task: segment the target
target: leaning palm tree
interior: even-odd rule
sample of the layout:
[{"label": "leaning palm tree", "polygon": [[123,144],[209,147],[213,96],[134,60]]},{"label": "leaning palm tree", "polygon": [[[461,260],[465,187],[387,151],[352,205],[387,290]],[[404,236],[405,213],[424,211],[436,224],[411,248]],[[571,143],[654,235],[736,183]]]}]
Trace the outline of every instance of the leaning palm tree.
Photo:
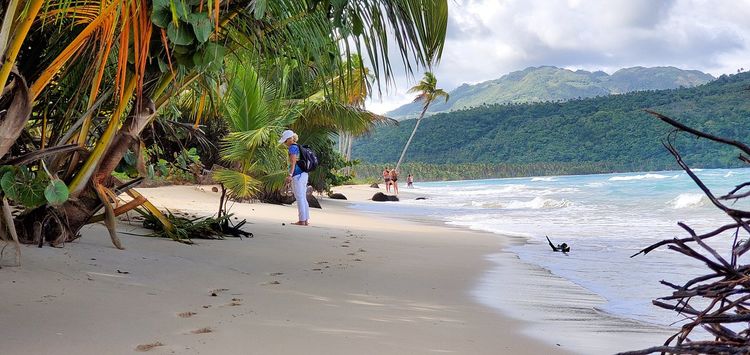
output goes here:
[{"label": "leaning palm tree", "polygon": [[449,99],[449,94],[437,87],[437,80],[432,72],[425,72],[423,79],[408,91],[410,93],[418,93],[413,102],[423,102],[423,109],[418,119],[411,134],[404,147],[395,169],[398,171],[401,164],[404,158],[408,148],[417,130],[419,125],[427,110],[433,101],[440,97],[445,97],[446,103]]}]

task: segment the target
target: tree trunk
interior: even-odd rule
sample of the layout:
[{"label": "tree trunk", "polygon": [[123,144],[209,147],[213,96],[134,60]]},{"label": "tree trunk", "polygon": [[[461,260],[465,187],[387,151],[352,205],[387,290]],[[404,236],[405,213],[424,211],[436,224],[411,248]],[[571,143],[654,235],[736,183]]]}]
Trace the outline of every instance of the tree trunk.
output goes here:
[{"label": "tree trunk", "polygon": [[45,205],[18,216],[15,221],[20,241],[24,243],[32,243],[42,245],[46,240],[54,246],[76,239],[81,228],[90,222],[90,218],[102,207],[102,202],[97,194],[94,185],[98,184],[110,189],[114,188],[117,182],[111,175],[129,148],[136,142],[141,132],[154,113],[154,104],[150,102],[139,114],[131,114],[121,128],[93,176],[93,181],[88,182],[81,193],[75,198],[70,199],[60,206],[56,207]]},{"label": "tree trunk", "polygon": [[401,164],[404,158],[410,144],[414,136],[421,121],[425,114],[430,103],[431,102],[427,102],[424,107],[419,118],[417,120],[414,128],[405,146],[397,163],[395,170],[398,172]]}]

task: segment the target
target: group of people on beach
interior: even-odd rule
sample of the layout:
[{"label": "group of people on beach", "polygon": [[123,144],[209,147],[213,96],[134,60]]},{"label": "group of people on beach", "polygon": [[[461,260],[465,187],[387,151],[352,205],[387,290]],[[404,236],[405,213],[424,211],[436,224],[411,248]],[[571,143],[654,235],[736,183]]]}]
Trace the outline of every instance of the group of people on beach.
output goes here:
[{"label": "group of people on beach", "polygon": [[[398,195],[398,178],[399,174],[396,169],[390,169],[386,166],[383,172],[382,171],[382,176],[384,181],[387,193],[390,193],[392,187],[395,194]],[[407,180],[407,188],[413,188],[413,175],[408,173]]]}]

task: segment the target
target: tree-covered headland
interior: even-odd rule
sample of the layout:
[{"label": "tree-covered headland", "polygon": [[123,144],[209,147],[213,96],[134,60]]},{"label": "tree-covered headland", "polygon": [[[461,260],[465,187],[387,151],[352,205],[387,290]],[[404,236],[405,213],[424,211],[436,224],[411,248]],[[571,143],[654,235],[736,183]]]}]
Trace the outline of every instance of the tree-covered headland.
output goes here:
[{"label": "tree-covered headland", "polygon": [[[662,147],[661,140],[673,129],[643,111],[650,109],[675,118],[692,127],[716,135],[740,140],[750,134],[750,90],[750,72],[724,76],[699,87],[637,92],[562,102],[549,102],[529,104],[486,105],[474,108],[424,117],[419,131],[414,138],[401,174],[414,173],[420,179],[456,179],[660,170],[678,168],[670,154]],[[415,120],[406,120],[397,126],[379,127],[369,135],[357,140],[352,155],[363,163],[356,170],[360,178],[374,177],[386,164],[394,165],[398,158],[399,151],[414,126]],[[676,141],[690,166],[706,168],[742,167],[735,152],[702,139],[680,136]]]}]

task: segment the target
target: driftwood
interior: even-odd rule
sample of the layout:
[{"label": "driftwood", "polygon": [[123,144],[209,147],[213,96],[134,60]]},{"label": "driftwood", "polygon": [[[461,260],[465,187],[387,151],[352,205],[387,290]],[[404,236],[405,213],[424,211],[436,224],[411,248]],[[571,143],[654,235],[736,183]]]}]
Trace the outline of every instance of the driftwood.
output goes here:
[{"label": "driftwood", "polygon": [[[750,250],[750,212],[725,205],[722,201],[736,201],[750,196],[750,182],[740,184],[727,194],[718,197],[698,178],[684,161],[673,143],[677,133],[686,132],[695,136],[733,147],[741,151],[738,159],[750,163],[750,147],[741,142],[708,134],[689,127],[657,112],[646,111],[675,128],[662,143],[674,157],[678,164],[704,193],[715,207],[723,211],[732,222],[705,233],[698,233],[684,223],[677,223],[689,237],[664,240],[645,248],[631,257],[647,253],[662,246],[702,262],[709,269],[708,273],[688,281],[681,286],[665,281],[660,282],[673,290],[672,294],[653,301],[654,306],[677,312],[686,322],[677,333],[667,339],[663,345],[641,350],[622,353],[630,355],[659,353],[664,354],[750,354],[750,264],[739,264],[740,257]],[[705,240],[722,236],[731,238],[731,255],[724,257],[707,244]],[[704,329],[708,334],[709,340],[692,338],[694,329]]]},{"label": "driftwood", "polygon": [[548,236],[545,236],[547,240],[549,245],[554,252],[561,252],[566,253],[570,252],[570,247],[566,244],[568,243],[563,243],[556,245],[554,245],[551,241]]}]

